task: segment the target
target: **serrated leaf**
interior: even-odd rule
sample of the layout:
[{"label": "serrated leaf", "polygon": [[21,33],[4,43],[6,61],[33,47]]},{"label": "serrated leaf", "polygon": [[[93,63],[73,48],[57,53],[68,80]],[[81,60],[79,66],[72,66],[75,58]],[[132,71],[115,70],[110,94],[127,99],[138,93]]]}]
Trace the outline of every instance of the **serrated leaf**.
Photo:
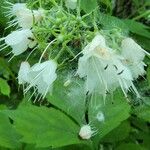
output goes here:
[{"label": "serrated leaf", "polygon": [[[121,91],[117,91],[113,94],[113,98],[111,95],[106,97],[105,104],[103,97],[98,94],[93,95],[90,103],[89,110],[89,120],[96,129],[98,129],[98,133],[97,138],[100,139],[103,137],[115,128],[123,121],[127,119],[130,115],[129,116],[130,108],[130,107],[123,95],[123,94],[119,92]],[[99,113],[103,114],[104,118],[102,121],[101,118],[99,118],[98,114],[101,114]]]},{"label": "serrated leaf", "polygon": [[7,82],[7,81],[1,78],[0,79],[0,92],[4,95],[9,96],[10,94],[10,87]]},{"label": "serrated leaf", "polygon": [[99,6],[98,5],[97,0],[81,0],[80,3],[81,7],[86,13],[90,13],[91,12],[95,9],[97,9],[95,8]]},{"label": "serrated leaf", "polygon": [[16,148],[20,146],[19,140],[20,138],[19,136],[13,127],[9,120],[9,118],[2,113],[0,111],[0,146],[8,148]]},{"label": "serrated leaf", "polygon": [[85,107],[85,99],[86,95],[84,89],[84,82],[81,80],[75,79],[71,79],[70,84],[68,86],[64,86],[65,80],[61,78],[56,81],[54,86],[52,95],[50,95],[47,97],[49,102],[56,106],[60,109],[62,110],[72,117],[81,125],[82,125],[84,121]]},{"label": "serrated leaf", "polygon": [[21,141],[25,143],[35,144],[37,148],[38,147],[47,147],[51,146],[54,148],[68,145],[73,144],[81,143],[82,141],[78,138],[79,126],[77,125],[69,118],[64,114],[58,110],[52,108],[40,107],[29,105],[31,106],[23,106],[16,110],[12,111],[8,111],[6,112],[14,121],[14,125],[17,131],[22,137]]}]

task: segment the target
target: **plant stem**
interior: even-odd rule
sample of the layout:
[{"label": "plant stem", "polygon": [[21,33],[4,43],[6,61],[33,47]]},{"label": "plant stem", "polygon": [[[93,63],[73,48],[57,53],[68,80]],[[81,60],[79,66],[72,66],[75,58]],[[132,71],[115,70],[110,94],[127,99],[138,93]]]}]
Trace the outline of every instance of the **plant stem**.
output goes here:
[{"label": "plant stem", "polygon": [[150,10],[149,10],[144,13],[140,15],[133,18],[133,20],[138,20],[143,17],[147,15],[150,15]]}]

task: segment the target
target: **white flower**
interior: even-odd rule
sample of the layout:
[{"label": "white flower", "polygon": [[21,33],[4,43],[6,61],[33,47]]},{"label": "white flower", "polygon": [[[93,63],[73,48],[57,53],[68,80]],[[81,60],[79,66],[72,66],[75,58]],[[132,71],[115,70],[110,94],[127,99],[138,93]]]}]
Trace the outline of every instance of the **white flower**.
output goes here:
[{"label": "white flower", "polygon": [[140,75],[141,76],[145,74],[144,66],[145,68],[146,65],[143,61],[146,54],[150,55],[149,54],[148,52],[147,52],[132,39],[130,38],[125,38],[122,42],[122,51],[121,55],[125,58],[124,59],[123,63],[131,70],[133,77],[133,78],[137,79]]},{"label": "white flower", "polygon": [[136,43],[133,39],[129,38],[125,38],[122,42],[122,56],[132,62],[138,62],[143,61],[144,58],[146,54],[149,54],[143,49],[142,48],[142,47]]},{"label": "white flower", "polygon": [[77,5],[77,0],[66,0],[65,3],[66,7],[72,9],[76,9]]},{"label": "white flower", "polygon": [[[22,30],[14,31],[8,35],[4,38],[2,39],[5,40],[6,47],[9,46],[12,48],[12,52],[14,55],[15,56],[16,56],[22,53],[28,49],[28,47],[31,48],[33,48],[37,43],[35,39],[33,34],[30,29],[26,29]],[[5,48],[4,46],[3,50]]]},{"label": "white flower", "polygon": [[95,132],[96,131],[93,131],[90,125],[83,125],[80,130],[79,132],[79,136],[83,139],[87,140],[91,138]]},{"label": "white flower", "polygon": [[28,62],[22,62],[20,68],[18,75],[18,83],[20,84],[24,84],[30,81],[29,80],[28,74],[30,70],[30,66]]},{"label": "white flower", "polygon": [[104,37],[102,35],[98,34],[99,35],[96,35],[92,42],[87,45],[83,50],[83,56],[79,58],[78,68],[77,73],[81,78],[86,77],[86,90],[90,92],[97,91],[102,94],[104,95],[108,92],[110,91],[114,91],[117,87],[121,87],[121,88],[124,93],[126,97],[127,95],[127,91],[131,89],[129,88],[132,87],[137,95],[138,97],[139,95],[137,91],[132,82],[133,79],[130,71],[126,66],[122,64],[122,57],[116,54],[117,53],[106,45]]},{"label": "white flower", "polygon": [[44,16],[44,10],[42,9],[37,10],[33,10],[33,11],[27,8],[25,3],[17,3],[15,4],[11,4],[13,5],[9,8],[10,10],[8,12],[8,16],[13,17],[14,15],[15,19],[9,22],[10,26],[8,27],[13,26],[17,24],[20,26],[18,27],[21,27],[25,29],[29,28],[27,29],[29,29],[33,26],[33,22],[36,23],[41,21]]},{"label": "white flower", "polygon": [[16,17],[19,26],[26,29],[27,28],[31,28],[33,26],[33,22],[36,23],[42,20],[43,16],[43,11],[41,10],[34,10],[32,11],[28,9],[24,9],[26,10],[22,10],[18,13],[17,18]]},{"label": "white flower", "polygon": [[56,72],[57,66],[56,62],[53,61],[53,60],[50,60],[46,61],[42,63],[38,63],[31,67],[28,73],[28,79],[30,79],[26,82],[30,85],[25,89],[25,93],[26,92],[32,87],[34,87],[38,92],[40,94],[44,97],[43,98],[45,97],[47,93],[52,91],[53,82],[56,80],[57,76]]}]

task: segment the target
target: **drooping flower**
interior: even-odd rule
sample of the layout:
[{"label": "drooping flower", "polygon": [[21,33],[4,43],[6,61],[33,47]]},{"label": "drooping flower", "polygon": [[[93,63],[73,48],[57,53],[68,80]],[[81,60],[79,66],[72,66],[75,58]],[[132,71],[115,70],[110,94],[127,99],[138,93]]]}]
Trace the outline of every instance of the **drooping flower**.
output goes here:
[{"label": "drooping flower", "polygon": [[56,72],[57,66],[56,62],[53,61],[53,60],[50,60],[46,61],[42,63],[38,63],[32,66],[29,71],[27,76],[28,82],[27,80],[28,85],[26,89],[25,90],[26,93],[30,88],[34,87],[35,91],[36,91],[40,94],[41,94],[43,98],[45,97],[47,93],[52,91],[53,82],[56,80],[57,76]]},{"label": "drooping flower", "polygon": [[87,124],[88,125],[83,125],[80,130],[79,132],[79,136],[83,139],[86,140],[90,139],[93,135],[94,133],[95,135],[95,131],[92,130],[91,126]]},{"label": "drooping flower", "polygon": [[20,68],[19,72],[18,73],[18,83],[20,84],[24,84],[30,81],[28,75],[30,70],[30,66],[28,62],[22,62]]},{"label": "drooping flower", "polygon": [[77,73],[81,78],[86,77],[86,90],[91,93],[91,92],[96,91],[104,95],[108,92],[114,91],[117,87],[121,87],[121,88],[124,93],[126,97],[127,95],[127,91],[131,89],[129,88],[132,87],[132,88],[137,95],[138,97],[139,95],[137,91],[132,82],[133,80],[132,75],[129,69],[124,65],[123,65],[121,60],[123,59],[121,56],[117,55],[115,51],[107,46],[105,42],[105,38],[101,35],[97,34],[91,43],[90,43],[82,50],[83,56],[79,58],[78,67]]},{"label": "drooping flower", "polygon": [[142,48],[141,46],[136,43],[133,39],[129,38],[125,38],[122,42],[121,48],[122,46],[122,51],[121,55],[124,57],[124,61],[123,62],[131,71],[134,79],[136,79],[140,76],[144,75],[145,73],[144,67],[147,65],[143,62],[143,61],[146,54],[150,55],[150,54],[143,49]]},{"label": "drooping flower", "polygon": [[66,0],[65,3],[66,7],[72,9],[76,9],[77,5],[77,0]]},{"label": "drooping flower", "polygon": [[6,13],[8,13],[7,15],[11,17],[15,17],[16,18],[9,22],[10,25],[8,26],[13,26],[18,24],[18,26],[23,28],[26,29],[30,29],[33,25],[33,23],[36,23],[41,21],[44,16],[44,11],[43,9],[35,10],[31,10],[27,8],[25,3],[15,3],[17,4],[12,4],[10,8],[9,6],[9,11]]},{"label": "drooping flower", "polygon": [[4,38],[0,39],[2,40],[6,40],[5,41],[4,47],[1,50],[5,48],[6,47],[10,46],[12,48],[12,52],[14,55],[15,56],[16,56],[22,53],[28,49],[28,47],[31,48],[33,48],[37,43],[31,30],[29,29],[26,29],[22,30],[14,31],[8,35]]}]

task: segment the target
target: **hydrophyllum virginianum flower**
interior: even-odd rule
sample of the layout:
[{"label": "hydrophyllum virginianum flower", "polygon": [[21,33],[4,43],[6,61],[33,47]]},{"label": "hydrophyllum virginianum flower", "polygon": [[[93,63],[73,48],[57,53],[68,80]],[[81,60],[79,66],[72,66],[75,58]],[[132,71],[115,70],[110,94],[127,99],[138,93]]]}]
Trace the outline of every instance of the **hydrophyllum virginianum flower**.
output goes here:
[{"label": "hydrophyllum virginianum flower", "polygon": [[144,75],[146,73],[144,69],[144,68],[146,65],[143,61],[146,54],[150,55],[150,54],[143,49],[142,48],[141,46],[136,43],[133,39],[129,38],[125,38],[122,42],[122,46],[121,44],[122,49],[122,53],[121,55],[126,59],[123,61],[125,65],[129,67],[132,73],[134,79],[136,79],[140,76]]},{"label": "hydrophyllum virginianum flower", "polygon": [[12,52],[14,56],[16,56],[22,53],[28,49],[28,47],[31,48],[33,48],[37,43],[31,30],[29,29],[26,29],[22,30],[14,31],[8,35],[4,38],[0,39],[1,40],[5,40],[5,43],[1,46],[4,46],[0,49],[2,50],[9,46],[13,49],[12,50],[11,52]]},{"label": "hydrophyllum virginianum flower", "polygon": [[33,25],[33,23],[36,23],[41,21],[44,16],[44,10],[40,8],[39,10],[31,10],[27,8],[25,3],[17,3],[15,4],[11,4],[11,7],[8,7],[9,11],[6,12],[8,13],[7,16],[9,16],[11,19],[11,17],[15,17],[15,19],[13,19],[13,20],[9,22],[9,27],[13,26],[18,24],[18,26],[23,28],[25,29],[29,28],[30,29]]},{"label": "hydrophyllum virginianum flower", "polygon": [[30,65],[26,62],[23,62],[21,65],[18,76],[18,82],[21,84],[25,84],[26,82],[28,86],[26,87],[24,91],[25,93],[29,91],[33,86],[34,90],[33,94],[37,93],[38,91],[37,98],[40,94],[43,98],[45,97],[47,93],[52,91],[53,82],[56,80],[57,76],[56,72],[57,66],[56,62],[52,61],[54,60],[49,60],[42,63],[38,63],[34,65],[31,67],[28,66]]},{"label": "hydrophyllum virginianum flower", "polygon": [[66,0],[65,3],[66,7],[72,9],[76,9],[77,5],[77,0]]},{"label": "hydrophyllum virginianum flower", "polygon": [[92,130],[91,126],[87,124],[88,125],[84,125],[80,128],[79,135],[82,139],[87,140],[89,139],[96,134],[96,131]]},{"label": "hydrophyllum virginianum flower", "polygon": [[126,97],[127,97],[127,91],[129,90],[133,90],[139,98],[139,95],[135,87],[132,82],[133,80],[132,75],[130,71],[126,66],[122,64],[122,60],[123,58],[121,56],[117,55],[115,51],[107,46],[105,42],[105,40],[103,36],[99,34],[97,34],[94,38],[91,43],[90,43],[82,50],[83,56],[79,58],[78,67],[77,73],[81,78],[86,77],[86,90],[89,92],[97,91],[103,95],[104,97],[108,91],[109,92],[114,91],[117,87],[121,87],[122,90]]},{"label": "hydrophyllum virginianum flower", "polygon": [[30,66],[28,62],[22,62],[20,66],[20,69],[18,73],[18,81],[19,85],[22,84],[24,84],[30,81],[28,75],[30,70]]}]

